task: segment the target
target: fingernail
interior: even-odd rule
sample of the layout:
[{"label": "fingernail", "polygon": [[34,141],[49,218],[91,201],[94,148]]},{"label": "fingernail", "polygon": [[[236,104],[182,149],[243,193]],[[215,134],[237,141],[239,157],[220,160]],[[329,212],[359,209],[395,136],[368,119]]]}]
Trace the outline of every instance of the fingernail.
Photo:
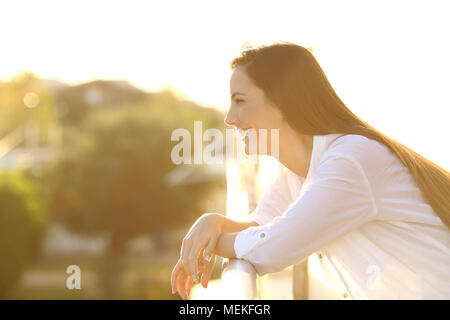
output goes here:
[{"label": "fingernail", "polygon": [[206,253],[204,255],[205,261],[206,259],[209,263],[211,259],[211,255]]}]

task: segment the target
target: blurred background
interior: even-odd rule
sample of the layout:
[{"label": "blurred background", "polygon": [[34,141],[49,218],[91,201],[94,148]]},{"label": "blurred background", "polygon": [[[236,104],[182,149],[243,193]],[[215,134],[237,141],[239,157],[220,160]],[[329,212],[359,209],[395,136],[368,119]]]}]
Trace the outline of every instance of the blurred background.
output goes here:
[{"label": "blurred background", "polygon": [[[170,274],[178,259],[182,239],[194,221],[205,212],[230,213],[240,195],[244,195],[243,215],[252,209],[277,169],[276,164],[258,163],[259,170],[250,169],[257,188],[249,187],[233,194],[238,172],[228,165],[174,165],[169,156],[175,144],[170,138],[174,128],[186,128],[193,134],[194,120],[201,120],[204,128],[225,130],[224,119],[229,103],[229,62],[243,47],[280,40],[290,41],[311,49],[338,94],[351,110],[367,122],[443,167],[449,169],[450,155],[448,144],[450,45],[447,38],[450,26],[446,1],[229,1],[220,3],[209,1],[6,1],[0,3],[0,299],[180,299],[170,291]],[[67,290],[66,267],[77,264],[81,270],[81,290]],[[221,266],[218,262],[212,279],[220,279]]]}]

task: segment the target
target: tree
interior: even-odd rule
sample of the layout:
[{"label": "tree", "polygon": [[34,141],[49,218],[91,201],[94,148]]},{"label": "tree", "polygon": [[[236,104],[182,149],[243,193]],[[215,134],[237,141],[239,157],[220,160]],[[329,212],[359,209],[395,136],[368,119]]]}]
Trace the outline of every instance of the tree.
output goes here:
[{"label": "tree", "polygon": [[0,172],[0,257],[1,261],[0,266],[0,297],[5,297],[9,291],[16,284],[24,270],[37,256],[42,238],[47,215],[46,207],[42,201],[36,184],[24,172],[16,171],[12,172]]},{"label": "tree", "polygon": [[116,298],[120,284],[120,265],[128,241],[139,234],[152,233],[158,230],[168,230],[172,227],[190,222],[201,213],[200,202],[208,193],[213,183],[201,183],[189,186],[167,187],[164,182],[165,175],[175,166],[170,159],[172,145],[170,139],[172,130],[178,127],[192,126],[193,119],[210,118],[209,114],[198,108],[187,111],[187,107],[174,99],[161,114],[161,103],[107,110],[103,109],[89,115],[81,128],[56,164],[48,170],[46,181],[54,217],[74,231],[87,234],[107,234],[110,240],[102,271],[104,288],[108,298]]}]

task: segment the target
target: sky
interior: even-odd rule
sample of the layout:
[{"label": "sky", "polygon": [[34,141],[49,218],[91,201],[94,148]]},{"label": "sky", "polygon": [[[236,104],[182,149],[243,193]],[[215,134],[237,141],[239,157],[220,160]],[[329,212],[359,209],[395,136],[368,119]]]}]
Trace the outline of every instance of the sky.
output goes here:
[{"label": "sky", "polygon": [[305,46],[313,46],[314,54],[338,94],[348,107],[359,116],[385,133],[447,169],[450,167],[450,153],[446,139],[450,137],[448,127],[450,104],[449,88],[450,60],[450,43],[448,39],[450,28],[450,4],[446,1],[259,1],[124,1],[53,1],[45,0],[35,1],[7,0],[0,2],[0,79],[4,80],[24,70],[30,70],[43,78],[54,78],[73,84],[98,79],[115,79],[126,80],[143,89],[152,91],[167,87],[177,88],[183,95],[200,103],[217,107],[224,110],[229,106],[229,63],[245,42],[257,44],[280,40],[293,42]]}]

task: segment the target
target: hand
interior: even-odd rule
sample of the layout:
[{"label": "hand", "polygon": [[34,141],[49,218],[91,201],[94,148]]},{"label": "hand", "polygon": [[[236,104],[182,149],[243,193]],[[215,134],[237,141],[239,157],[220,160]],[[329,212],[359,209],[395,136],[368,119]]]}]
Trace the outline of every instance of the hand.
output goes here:
[{"label": "hand", "polygon": [[199,272],[201,272],[202,276],[201,277],[201,283],[204,288],[207,288],[209,280],[215,265],[216,255],[214,254],[211,255],[211,259],[209,261],[205,259],[204,258],[204,250],[202,250],[200,256],[198,260],[198,264]]},{"label": "hand", "polygon": [[[172,289],[172,294],[174,294],[178,291],[183,300],[188,300],[192,286],[193,282],[191,276],[185,272],[181,259],[179,259],[172,273],[171,279]],[[198,258],[198,268],[202,275],[201,279],[201,283],[204,288],[207,288],[209,280],[215,264],[215,254],[212,255],[210,261],[205,260],[203,254],[204,250],[202,249],[201,253]]]},{"label": "hand", "polygon": [[183,300],[188,300],[193,281],[191,276],[185,272],[182,262],[181,257],[177,263],[172,272],[171,279],[172,290],[172,294],[176,294],[177,290]]},{"label": "hand", "polygon": [[194,282],[198,283],[198,258],[202,249],[204,248],[204,254],[206,258],[210,257],[211,260],[218,239],[222,232],[223,215],[215,213],[208,213],[201,216],[193,225],[183,240],[180,255],[185,272],[190,275]]}]

